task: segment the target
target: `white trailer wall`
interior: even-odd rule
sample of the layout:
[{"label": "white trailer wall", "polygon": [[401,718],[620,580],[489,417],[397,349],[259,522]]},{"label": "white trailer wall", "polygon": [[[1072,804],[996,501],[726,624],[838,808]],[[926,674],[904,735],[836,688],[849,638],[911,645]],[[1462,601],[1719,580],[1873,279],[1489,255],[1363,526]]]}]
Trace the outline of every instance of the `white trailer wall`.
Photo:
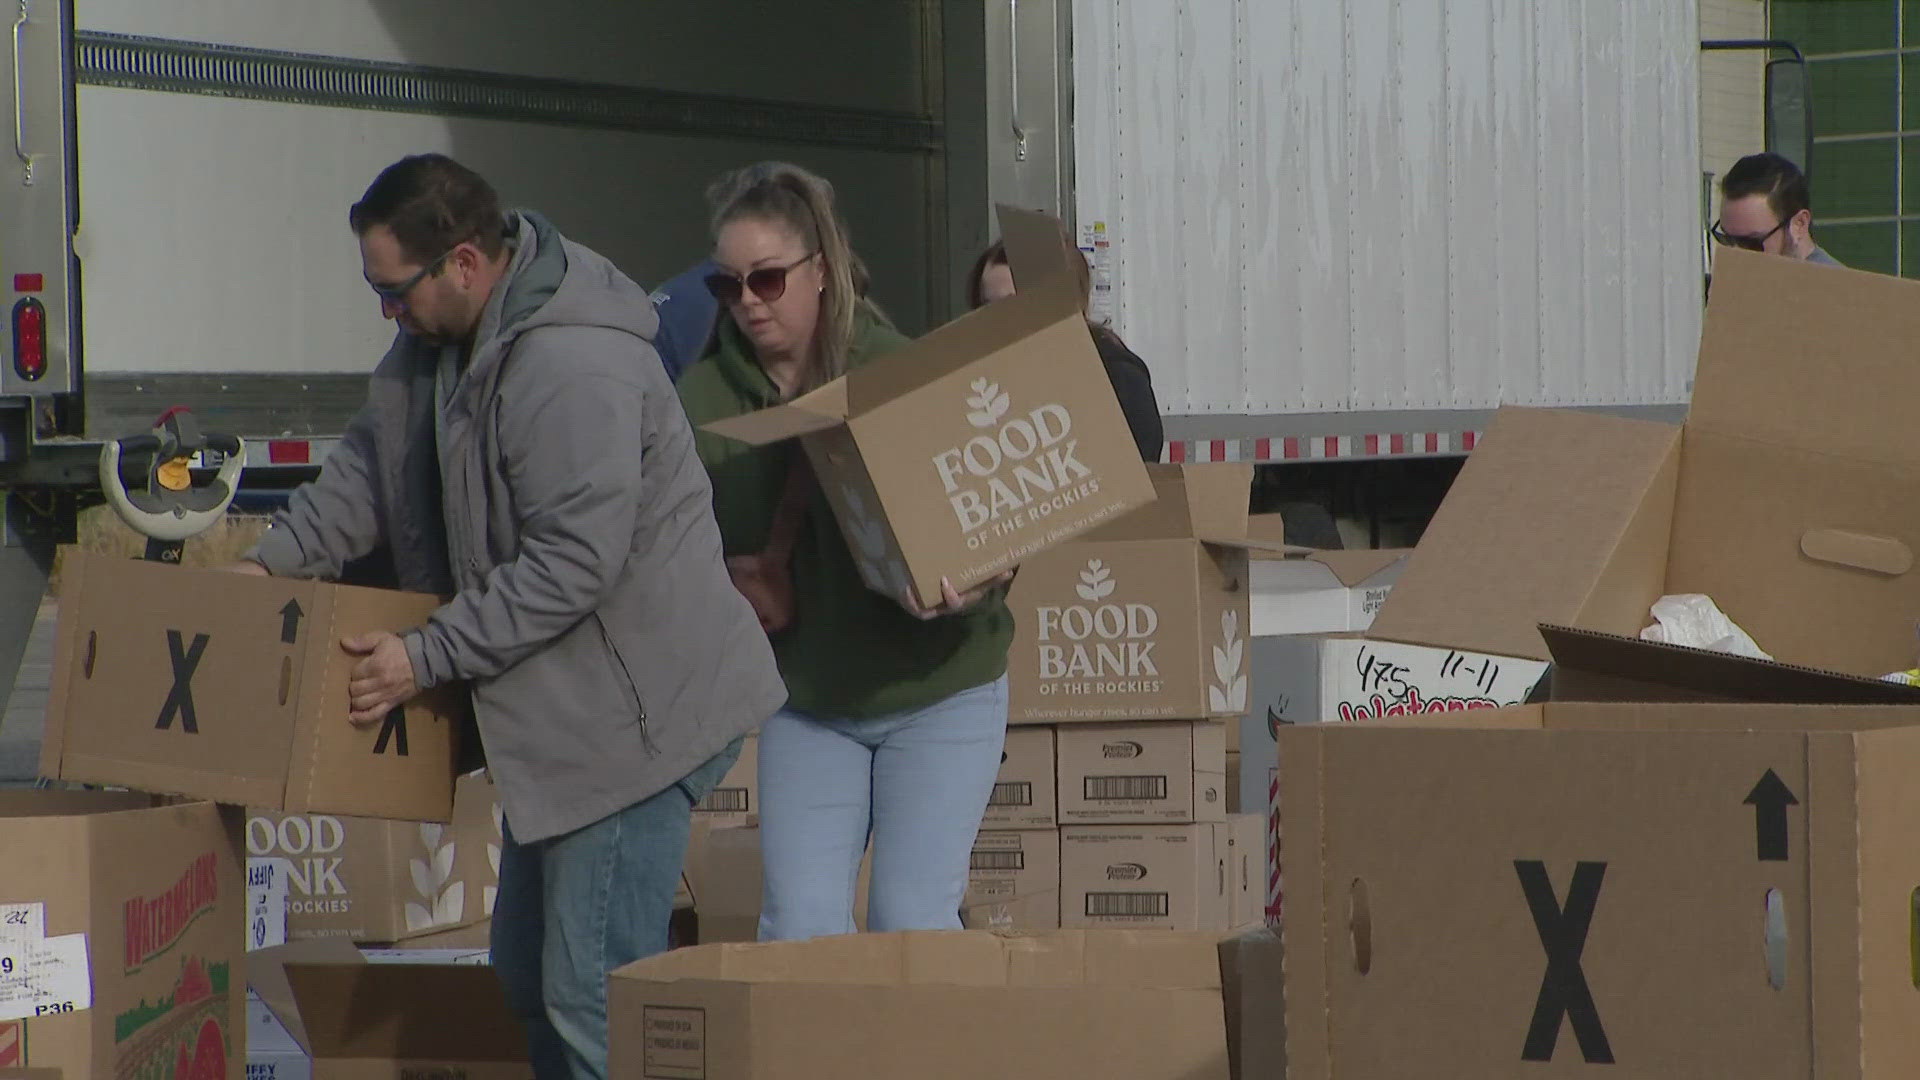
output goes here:
[{"label": "white trailer wall", "polygon": [[1701,311],[1696,100],[1698,38],[1695,0],[1277,0],[1075,0],[1073,12],[1075,187],[1080,229],[1105,223],[1116,329],[1151,365],[1164,411],[1201,417],[1484,409],[1501,404],[1646,406],[1687,400]]},{"label": "white trailer wall", "polygon": [[[933,203],[944,166],[937,154],[425,115],[84,85],[79,94],[84,330],[88,373],[318,373],[368,371],[392,337],[361,274],[344,213],[380,167],[407,153],[448,152],[489,175],[510,203],[538,208],[649,287],[707,252],[703,186],[722,170],[771,156],[803,163],[833,180],[884,305],[908,328],[924,328],[945,282],[929,281],[945,238]],[[925,5],[591,0],[539,7],[506,0],[77,0],[79,29],[379,61],[640,86],[661,90],[935,116],[926,52],[939,13]]]}]

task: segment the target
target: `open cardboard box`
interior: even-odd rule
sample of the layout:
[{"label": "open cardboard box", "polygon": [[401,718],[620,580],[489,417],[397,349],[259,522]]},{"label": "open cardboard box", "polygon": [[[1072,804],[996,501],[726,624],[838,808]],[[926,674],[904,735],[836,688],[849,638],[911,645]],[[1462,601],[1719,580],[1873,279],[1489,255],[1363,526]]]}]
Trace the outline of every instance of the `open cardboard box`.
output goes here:
[{"label": "open cardboard box", "polygon": [[1545,623],[1616,635],[1628,677],[1643,668],[1675,671],[1693,661],[1637,639],[1655,599],[1667,594],[1704,593],[1782,663],[1870,678],[1913,667],[1920,583],[1912,558],[1920,543],[1920,446],[1911,412],[1920,390],[1912,343],[1920,338],[1920,283],[1722,248],[1703,331],[1690,416],[1681,426],[1554,410],[1504,409],[1465,466],[1372,628],[1373,637],[1539,659],[1550,656],[1536,625]]},{"label": "open cardboard box", "polygon": [[529,1073],[524,1029],[507,1004],[495,971],[480,963],[370,963],[354,948],[338,939],[295,942],[248,955],[250,987],[312,1061],[313,1080],[344,1080],[365,1076],[460,1075],[475,1080],[523,1080]]},{"label": "open cardboard box", "polygon": [[1229,1080],[1217,935],[1111,931],[1004,935],[984,932],[924,932],[851,935],[782,943],[702,945],[645,959],[612,973],[609,994],[612,1077],[693,1080],[757,1080],[763,1078],[913,1077],[917,1080],[979,1080],[984,1077],[1097,1076],[1107,1080]]},{"label": "open cardboard box", "polygon": [[1150,466],[1156,499],[1073,542],[1025,560],[1007,600],[1017,623],[1009,655],[1011,723],[1040,723],[1240,716],[1247,708],[1248,550],[1285,551],[1284,543],[1250,534],[1247,508],[1253,468],[1247,463]]},{"label": "open cardboard box", "polygon": [[1412,1061],[1428,1076],[1570,1075],[1602,1065],[1634,1077],[1857,1078],[1920,1075],[1915,906],[1920,890],[1920,708],[1781,705],[1551,703],[1427,719],[1288,727],[1280,730],[1288,1052],[1293,1075],[1363,1080],[1405,1076]]},{"label": "open cardboard box", "polygon": [[1002,206],[999,211],[1003,236],[1019,290],[788,403],[704,425],[707,431],[755,445],[799,437],[868,588],[893,596],[915,595],[926,607],[938,605],[943,577],[961,592],[1154,496],[1088,330],[1076,275],[1069,260],[1080,257],[1047,215]]},{"label": "open cardboard box", "polygon": [[[1403,571],[1410,552],[1404,549],[1304,551],[1282,545],[1280,550],[1253,551],[1249,571],[1250,593],[1249,605],[1250,633],[1256,636],[1337,633],[1368,630]],[[1249,529],[1253,535],[1280,535],[1277,520],[1265,524],[1260,518],[1278,519],[1278,515],[1257,515]]]},{"label": "open cardboard box", "polygon": [[444,822],[451,816],[458,734],[467,705],[464,684],[436,688],[391,711],[383,722],[362,728],[350,725],[347,686],[355,660],[341,648],[341,638],[377,630],[400,632],[422,624],[441,602],[431,596],[294,579],[232,574],[74,551],[66,556],[40,771],[47,778],[162,792],[277,810]]}]

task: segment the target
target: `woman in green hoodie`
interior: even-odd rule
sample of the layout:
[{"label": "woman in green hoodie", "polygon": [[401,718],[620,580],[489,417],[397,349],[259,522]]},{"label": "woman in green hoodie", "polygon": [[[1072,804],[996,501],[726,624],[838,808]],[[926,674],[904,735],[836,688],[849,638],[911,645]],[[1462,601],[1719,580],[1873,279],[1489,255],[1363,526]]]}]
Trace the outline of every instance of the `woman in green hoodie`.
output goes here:
[{"label": "woman in green hoodie", "polygon": [[[715,512],[735,584],[752,602],[773,644],[789,694],[788,706],[762,728],[759,759],[764,886],[760,938],[782,940],[850,932],[857,867],[871,838],[872,856],[868,927],[873,930],[958,928],[971,847],[998,772],[1007,716],[1006,657],[1013,629],[1001,579],[963,595],[946,586],[942,605],[930,610],[868,589],[796,441],[754,447],[699,430],[696,448],[713,481]],[[761,409],[814,389],[907,343],[865,295],[864,269],[850,248],[828,182],[793,165],[765,163],[724,175],[709,189],[717,271],[707,282],[723,309],[704,358],[683,375],[678,390],[694,426]]]}]

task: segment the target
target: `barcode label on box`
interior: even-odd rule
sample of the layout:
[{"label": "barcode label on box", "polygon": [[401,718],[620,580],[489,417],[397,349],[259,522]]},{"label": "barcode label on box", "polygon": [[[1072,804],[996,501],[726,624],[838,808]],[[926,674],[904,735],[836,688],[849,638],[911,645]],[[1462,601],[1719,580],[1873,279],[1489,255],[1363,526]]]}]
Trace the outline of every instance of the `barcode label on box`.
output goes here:
[{"label": "barcode label on box", "polygon": [[1031,782],[1021,781],[995,783],[989,802],[989,807],[1029,807],[1033,805],[1033,786]]},{"label": "barcode label on box", "polygon": [[974,850],[970,857],[970,869],[974,871],[1021,871],[1025,869],[1023,851],[988,851]]},{"label": "barcode label on box", "polygon": [[742,788],[717,788],[710,792],[696,808],[702,811],[720,813],[744,813],[750,810],[750,789]]},{"label": "barcode label on box", "polygon": [[1083,778],[1083,798],[1089,801],[1118,801],[1167,800],[1169,787],[1168,778],[1164,775],[1151,776],[1091,776]]},{"label": "barcode label on box", "polygon": [[1085,915],[1091,917],[1163,918],[1170,914],[1169,894],[1164,892],[1089,892],[1085,898]]}]

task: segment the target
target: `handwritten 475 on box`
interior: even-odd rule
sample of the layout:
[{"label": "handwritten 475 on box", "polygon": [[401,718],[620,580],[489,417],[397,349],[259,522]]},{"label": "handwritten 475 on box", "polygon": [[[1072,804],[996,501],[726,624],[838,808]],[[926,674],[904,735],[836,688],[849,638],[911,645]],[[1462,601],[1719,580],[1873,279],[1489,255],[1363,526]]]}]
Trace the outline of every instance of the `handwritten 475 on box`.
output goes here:
[{"label": "handwritten 475 on box", "polygon": [[400,631],[422,623],[440,602],[430,596],[287,579],[252,577],[76,553],[64,564],[55,663],[40,770],[46,776],[281,810],[442,822],[450,818],[458,720],[464,696],[458,688],[428,692],[366,729],[349,725],[347,684],[354,660],[339,644],[344,637],[376,630]]}]

